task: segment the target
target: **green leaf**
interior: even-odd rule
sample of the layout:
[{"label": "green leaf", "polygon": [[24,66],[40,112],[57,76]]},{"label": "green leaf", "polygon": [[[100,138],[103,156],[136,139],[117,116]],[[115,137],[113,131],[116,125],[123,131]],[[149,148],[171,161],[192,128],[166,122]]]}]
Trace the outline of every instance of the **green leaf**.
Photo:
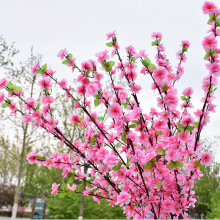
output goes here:
[{"label": "green leaf", "polygon": [[200,168],[201,171],[204,171],[205,167],[205,165],[201,165],[200,160],[198,160],[194,162],[194,164],[195,166]]},{"label": "green leaf", "polygon": [[12,82],[10,82],[7,84],[7,88],[10,90],[11,90],[15,87],[14,86]]},{"label": "green leaf", "polygon": [[102,116],[98,117],[98,120],[101,122],[104,118],[105,117]]},{"label": "green leaf", "polygon": [[113,42],[109,42],[105,44],[109,47],[112,47],[113,46]]},{"label": "green leaf", "polygon": [[162,147],[158,147],[157,150],[159,153],[164,153],[165,152],[163,148]]},{"label": "green leaf", "polygon": [[137,120],[133,120],[133,122],[137,125],[141,124],[139,123],[141,122]]},{"label": "green leaf", "polygon": [[217,53],[218,51],[218,49],[215,49],[211,51],[210,54],[213,55]]},{"label": "green leaf", "polygon": [[188,98],[184,96],[179,97],[182,99],[180,100],[187,101],[188,99]]},{"label": "green leaf", "polygon": [[68,183],[71,184],[75,181],[74,175],[73,175],[68,179]]},{"label": "green leaf", "polygon": [[142,64],[143,62],[143,65],[149,67],[151,63],[150,59],[147,57],[143,60]]},{"label": "green leaf", "polygon": [[111,71],[113,66],[115,65],[115,62],[113,61],[106,62],[105,60],[100,64],[105,68],[106,72],[107,72]]},{"label": "green leaf", "polygon": [[39,102],[36,108],[36,110],[40,109],[40,104]]},{"label": "green leaf", "polygon": [[174,161],[175,163],[175,167],[181,167],[179,168],[183,167],[183,164],[182,163],[178,161]]},{"label": "green leaf", "polygon": [[94,105],[97,106],[99,105],[100,98],[100,94],[99,92],[96,96],[96,99],[94,101]]},{"label": "green leaf", "polygon": [[169,169],[171,170],[176,167],[183,167],[183,164],[181,162],[177,161],[171,161],[168,166]]},{"label": "green leaf", "polygon": [[156,65],[152,64],[151,65],[150,63],[149,68],[153,70],[157,70],[157,69]]},{"label": "green leaf", "polygon": [[184,130],[184,126],[182,124],[178,123],[178,131]]},{"label": "green leaf", "polygon": [[68,60],[65,60],[61,63],[63,64],[67,64],[68,62]]},{"label": "green leaf", "polygon": [[199,122],[194,122],[194,125],[199,126]]},{"label": "green leaf", "polygon": [[97,106],[99,105],[99,99],[95,99],[94,101],[94,105]]},{"label": "green leaf", "polygon": [[66,195],[66,193],[62,192],[58,194],[59,199],[60,198],[64,198]]},{"label": "green leaf", "polygon": [[40,74],[44,74],[43,73],[42,69],[37,69],[36,72]]},{"label": "green leaf", "polygon": [[152,42],[152,46],[158,45],[158,43],[156,42]]},{"label": "green leaf", "polygon": [[126,131],[124,131],[121,136],[122,141],[125,143],[126,143],[127,139],[126,135]]},{"label": "green leaf", "polygon": [[155,165],[151,162],[149,162],[143,167],[146,169],[153,169],[151,168]]},{"label": "green leaf", "polygon": [[217,26],[219,26],[220,28],[220,18],[216,19],[216,22],[215,22]]},{"label": "green leaf", "polygon": [[6,102],[1,106],[4,108],[8,107],[8,103]]},{"label": "green leaf", "polygon": [[44,64],[43,67],[43,71],[44,73],[47,68],[47,64]]},{"label": "green leaf", "polygon": [[73,56],[70,52],[68,55],[69,57],[73,57]]},{"label": "green leaf", "polygon": [[90,137],[90,141],[89,146],[91,146],[95,144],[96,142],[96,136],[94,135],[91,139]]},{"label": "green leaf", "polygon": [[129,163],[131,159],[131,158],[132,157],[128,158],[127,159],[126,167],[129,167]]},{"label": "green leaf", "polygon": [[209,24],[210,23],[215,20],[215,14],[213,14],[209,15],[210,18],[207,23]]},{"label": "green leaf", "polygon": [[158,146],[157,151],[162,154],[163,158],[164,157],[166,156],[166,152],[165,151],[162,147],[159,147]]},{"label": "green leaf", "polygon": [[162,131],[156,131],[155,134],[158,135],[162,135]]},{"label": "green leaf", "polygon": [[13,89],[14,92],[18,92],[22,90],[22,87],[18,86],[14,86],[16,87]]},{"label": "green leaf", "polygon": [[193,131],[195,127],[196,126],[190,126],[188,125],[186,129],[186,131]]},{"label": "green leaf", "polygon": [[156,182],[158,183],[154,186],[161,188],[159,187],[162,187],[162,182],[160,181],[161,182]]},{"label": "green leaf", "polygon": [[132,124],[128,126],[131,128],[136,128],[136,124]]},{"label": "green leaf", "polygon": [[194,162],[194,165],[197,167],[201,166],[200,165],[200,161],[198,160]]},{"label": "green leaf", "polygon": [[122,164],[122,162],[120,160],[117,165],[112,168],[112,170],[117,171],[121,168]]},{"label": "green leaf", "polygon": [[168,88],[167,84],[166,84],[162,87],[161,88],[164,92],[168,91],[169,87]]},{"label": "green leaf", "polygon": [[189,49],[185,46],[183,46],[183,51],[187,52],[186,51]]},{"label": "green leaf", "polygon": [[67,191],[68,190],[67,183],[63,183],[62,185],[62,189],[63,191]]},{"label": "green leaf", "polygon": [[45,156],[42,156],[38,155],[36,156],[38,160],[45,160]]},{"label": "green leaf", "polygon": [[211,50],[207,51],[205,57],[204,55],[204,59],[207,59],[210,55],[211,57],[211,51],[209,51]]},{"label": "green leaf", "polygon": [[172,162],[174,161],[171,161],[168,166],[169,169],[171,170],[175,168],[175,163]]}]

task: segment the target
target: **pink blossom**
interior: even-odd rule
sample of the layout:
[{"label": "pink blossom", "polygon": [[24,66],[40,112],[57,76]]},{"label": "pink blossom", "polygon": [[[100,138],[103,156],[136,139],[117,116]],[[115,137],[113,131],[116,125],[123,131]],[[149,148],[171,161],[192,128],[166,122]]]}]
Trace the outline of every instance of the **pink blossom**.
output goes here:
[{"label": "pink blossom", "polygon": [[162,38],[162,34],[159,32],[152,32],[154,33],[150,36],[153,38],[160,38],[161,39]]},{"label": "pink blossom", "polygon": [[164,120],[160,119],[161,120],[156,120],[154,124],[155,129],[157,130],[161,130],[165,128],[166,126],[166,122]]},{"label": "pink blossom", "polygon": [[4,88],[4,86],[6,86],[8,82],[5,78],[2,78],[0,81],[0,89]]},{"label": "pink blossom", "polygon": [[86,189],[83,193],[83,195],[84,195],[88,196],[92,190],[87,186],[86,185]]},{"label": "pink blossom", "polygon": [[131,91],[134,93],[139,93],[140,90],[141,92],[142,88],[140,85],[135,84],[134,86],[131,86]]},{"label": "pink blossom", "polygon": [[190,116],[183,116],[182,121],[181,119],[181,123],[184,127],[189,125],[193,125],[194,121],[195,121],[194,118],[189,115]]},{"label": "pink blossom", "polygon": [[24,124],[27,124],[32,120],[33,116],[28,114],[26,114],[23,116],[24,118],[23,122],[24,120]]},{"label": "pink blossom", "polygon": [[29,111],[31,111],[33,107],[34,108],[35,108],[37,104],[34,99],[35,98],[30,97],[26,99],[26,103],[28,104],[25,104],[25,109]]},{"label": "pink blossom", "polygon": [[210,15],[217,12],[217,8],[215,4],[211,2],[205,2],[202,7],[203,13],[206,14]]},{"label": "pink blossom", "polygon": [[181,93],[185,96],[188,96],[186,95],[191,96],[193,93],[193,89],[191,87],[187,87],[189,88],[183,89],[185,90]]},{"label": "pink blossom", "polygon": [[186,142],[188,141],[188,133],[186,131],[183,131],[179,132],[179,137],[181,141]]},{"label": "pink blossom", "polygon": [[104,160],[107,155],[108,157],[109,153],[106,149],[102,148],[98,150],[96,154],[96,155],[99,160]]},{"label": "pink blossom", "polygon": [[71,188],[70,184],[67,184],[68,189],[72,191],[75,191],[76,187],[76,185],[74,183]]},{"label": "pink blossom", "polygon": [[36,75],[37,67],[38,69],[38,64],[34,64],[32,69],[32,73]]},{"label": "pink blossom", "polygon": [[36,163],[38,161],[37,157],[37,153],[36,152],[32,152],[28,154],[26,159],[27,159],[30,164]]},{"label": "pink blossom", "polygon": [[91,96],[95,97],[98,93],[98,89],[99,89],[97,84],[95,83],[89,83],[91,84],[87,85],[86,94],[89,98]]},{"label": "pink blossom", "polygon": [[4,99],[4,93],[2,93],[4,92],[0,93],[0,103],[2,103]]},{"label": "pink blossom", "polygon": [[182,40],[182,44],[183,48],[184,46],[188,49],[190,45],[189,41],[187,40],[183,41]]},{"label": "pink blossom", "polygon": [[93,62],[90,60],[83,62],[82,65],[82,71],[92,71],[93,69]]},{"label": "pink blossom", "polygon": [[142,109],[138,107],[134,108],[131,114],[132,116],[132,120],[139,119],[141,112],[142,114]]},{"label": "pink blossom", "polygon": [[206,51],[211,49],[212,50],[216,49],[217,45],[217,41],[214,36],[209,36],[205,37],[202,43],[204,50],[206,50]]},{"label": "pink blossom", "polygon": [[170,160],[174,161],[178,160],[179,156],[179,154],[178,150],[174,149],[170,149],[169,151],[167,151],[166,155],[167,153],[166,158],[167,160],[172,161]]},{"label": "pink blossom", "polygon": [[122,207],[124,205],[128,205],[130,202],[131,195],[124,191],[120,192],[120,193],[117,197],[117,204],[118,204]]},{"label": "pink blossom", "polygon": [[107,50],[94,54],[98,57],[98,62],[101,63],[105,60],[109,59],[108,52]]},{"label": "pink blossom", "polygon": [[51,83],[49,79],[45,78],[44,78],[39,81],[39,85],[40,85],[42,90],[47,90],[45,89],[49,90],[51,87]]},{"label": "pink blossom", "polygon": [[163,52],[165,51],[165,48],[163,44],[158,44],[157,49],[158,51]]},{"label": "pink blossom", "polygon": [[109,155],[105,158],[104,162],[105,164],[112,168],[113,167],[118,164],[119,160],[119,158],[115,155]]},{"label": "pink blossom", "polygon": [[120,119],[118,118],[122,117],[122,107],[118,104],[116,103],[114,104],[110,106],[109,105],[108,112],[110,117],[116,119]]},{"label": "pink blossom", "polygon": [[166,79],[167,72],[165,68],[163,67],[159,67],[158,69],[153,72],[153,75],[157,83],[162,81],[164,83]]},{"label": "pink blossom", "polygon": [[67,53],[66,49],[61,49],[58,54],[57,57],[60,57],[61,60],[64,59],[65,54]]},{"label": "pink blossom", "polygon": [[12,113],[16,114],[17,107],[15,102],[12,102],[7,106],[11,109]]},{"label": "pink blossom", "polygon": [[204,165],[209,166],[211,162],[212,157],[211,153],[207,152],[206,152],[202,154],[200,163],[202,164],[200,165]]},{"label": "pink blossom", "polygon": [[107,40],[109,40],[111,38],[115,37],[117,35],[115,30],[111,32],[106,34]]},{"label": "pink blossom", "polygon": [[216,77],[220,76],[220,65],[219,64],[214,62],[215,63],[210,63],[207,65],[207,69],[211,72],[209,73],[212,74]]},{"label": "pink blossom", "polygon": [[76,114],[73,114],[70,118],[71,123],[74,124],[80,122],[80,117],[81,119],[80,115]]},{"label": "pink blossom", "polygon": [[132,55],[135,55],[136,54],[135,49],[133,46],[129,45],[130,46],[126,47],[126,52]]},{"label": "pink blossom", "polygon": [[69,57],[67,64],[69,67],[72,67],[72,71],[74,71],[74,67],[75,61],[77,59]]},{"label": "pink blossom", "polygon": [[143,151],[139,149],[138,148],[135,152],[135,161],[133,162],[144,161],[145,159],[145,155]]},{"label": "pink blossom", "polygon": [[54,183],[53,182],[52,186],[51,190],[52,189],[51,195],[58,195],[58,188],[60,184],[56,185],[58,184]]},{"label": "pink blossom", "polygon": [[67,81],[64,79],[59,82],[57,83],[59,84],[61,88],[65,88],[67,85]]}]

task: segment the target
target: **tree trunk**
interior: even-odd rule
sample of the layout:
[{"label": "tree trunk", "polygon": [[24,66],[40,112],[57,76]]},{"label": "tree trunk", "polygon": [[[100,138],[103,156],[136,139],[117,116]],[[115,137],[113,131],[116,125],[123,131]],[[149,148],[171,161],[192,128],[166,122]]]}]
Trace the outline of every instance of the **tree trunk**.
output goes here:
[{"label": "tree trunk", "polygon": [[[79,218],[77,219],[82,220],[83,218],[84,204],[84,197],[85,197],[82,193],[80,207]],[[81,191],[84,191],[86,187],[86,176],[83,180],[83,190]],[[84,170],[84,174],[88,174],[87,173],[88,168],[85,163]]]},{"label": "tree trunk", "polygon": [[18,181],[16,187],[14,198],[14,201],[12,213],[12,217],[10,218],[15,219],[16,219],[17,213],[18,203],[19,193],[21,181],[22,173],[23,169],[24,159],[26,147],[26,138],[28,125],[25,125],[23,136],[22,149],[21,155],[20,156],[20,160],[18,176]]}]

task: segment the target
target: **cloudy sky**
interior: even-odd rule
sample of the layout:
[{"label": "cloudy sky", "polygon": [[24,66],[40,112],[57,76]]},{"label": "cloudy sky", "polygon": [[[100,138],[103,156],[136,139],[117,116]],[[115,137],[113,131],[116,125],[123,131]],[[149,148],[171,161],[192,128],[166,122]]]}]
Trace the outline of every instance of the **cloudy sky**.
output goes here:
[{"label": "cloudy sky", "polygon": [[[179,96],[185,87],[192,86],[194,90],[193,102],[196,109],[202,106],[200,100],[203,95],[201,88],[202,80],[208,73],[205,67],[205,62],[203,61],[204,53],[201,43],[209,28],[207,24],[208,16],[203,14],[201,8],[203,4],[204,0],[138,0],[134,1],[130,0],[113,0],[109,1],[101,0],[21,0],[0,0],[0,33],[10,43],[15,42],[16,48],[20,49],[19,60],[25,60],[30,53],[30,49],[33,44],[34,51],[43,55],[43,61],[57,71],[57,77],[60,78],[64,77],[72,81],[74,74],[58,60],[57,54],[61,48],[65,48],[75,56],[78,63],[90,59],[95,59],[95,53],[106,49],[106,33],[116,30],[118,34],[118,39],[122,52],[126,46],[133,45],[137,50],[144,49],[153,61],[156,53],[155,48],[151,47],[151,36],[152,32],[159,31],[163,34],[163,42],[166,48],[167,56],[175,68],[177,64],[176,53],[180,47],[181,40],[189,40],[191,44],[188,54],[188,59],[184,66],[185,70],[185,74],[177,84],[179,91]],[[220,89],[216,91],[216,99],[214,103],[217,104],[216,113],[212,114],[211,121],[204,131],[204,135],[211,138],[220,135]],[[140,96],[142,103],[142,107],[147,110],[156,103],[154,99],[156,97],[150,89],[151,82],[149,78],[140,76],[138,79],[139,84],[144,88]],[[219,0],[213,0],[213,2],[220,6]]]}]

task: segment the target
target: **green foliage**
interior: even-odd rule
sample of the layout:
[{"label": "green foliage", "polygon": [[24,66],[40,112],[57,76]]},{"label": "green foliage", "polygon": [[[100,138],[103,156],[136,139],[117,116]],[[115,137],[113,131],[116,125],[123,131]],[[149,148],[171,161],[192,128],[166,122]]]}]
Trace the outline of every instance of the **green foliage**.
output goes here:
[{"label": "green foliage", "polygon": [[161,88],[164,92],[168,91],[169,88],[166,84],[162,87]]},{"label": "green foliage", "polygon": [[99,92],[96,96],[95,100],[94,101],[94,105],[97,106],[99,105],[100,98],[100,94]]},{"label": "green foliage", "polygon": [[183,164],[181,162],[177,161],[171,161],[168,166],[169,169],[171,170],[175,168],[176,167],[181,167],[179,168],[183,167]]},{"label": "green foliage", "polygon": [[106,72],[107,72],[111,71],[113,66],[115,65],[115,62],[113,61],[106,62],[105,60],[100,64],[105,68]]},{"label": "green foliage", "polygon": [[212,197],[210,201],[211,201],[210,206],[209,204],[209,209],[212,211],[208,211],[206,217],[206,218],[213,219],[220,219],[220,189],[218,189]]},{"label": "green foliage", "polygon": [[126,131],[124,131],[121,136],[122,141],[125,143],[126,143],[127,139],[126,135]]},{"label": "green foliage", "polygon": [[[60,219],[78,219],[79,215],[80,202],[81,198],[81,194],[79,194],[75,193],[71,195],[67,195],[63,198],[54,197],[49,199],[47,205],[48,210],[49,208],[49,216],[51,216],[51,218]],[[126,217],[123,213],[123,211],[121,207],[117,206],[113,207],[109,206],[107,201],[103,200],[100,201],[100,205],[96,202],[94,201],[92,197],[86,195],[85,200],[84,214],[83,217],[85,219],[125,219]]]},{"label": "green foliage", "polygon": [[[219,204],[220,204],[219,198],[220,194],[219,190],[220,184],[220,179],[219,175],[220,169],[220,164],[216,162],[214,162],[209,166],[204,167],[203,175],[200,179],[196,179],[194,184],[195,196],[198,200],[198,202],[195,207],[193,211],[192,209],[192,214],[198,213],[197,214],[196,218],[200,218],[202,213],[205,215],[205,218],[220,218],[219,212],[220,208]],[[199,166],[201,164],[196,161],[195,163]]]},{"label": "green foliage", "polygon": [[112,168],[112,170],[117,171],[121,168],[122,164],[122,162],[120,160],[119,163],[115,166]]}]

